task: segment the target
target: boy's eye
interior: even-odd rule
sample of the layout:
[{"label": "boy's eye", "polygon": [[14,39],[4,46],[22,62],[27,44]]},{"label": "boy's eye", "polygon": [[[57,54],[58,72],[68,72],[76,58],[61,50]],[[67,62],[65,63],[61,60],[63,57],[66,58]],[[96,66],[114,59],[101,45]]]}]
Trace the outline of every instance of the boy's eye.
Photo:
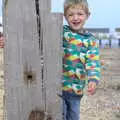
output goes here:
[{"label": "boy's eye", "polygon": [[83,13],[78,13],[78,15],[86,15]]},{"label": "boy's eye", "polygon": [[78,15],[84,15],[82,13],[78,13]]},{"label": "boy's eye", "polygon": [[69,16],[73,16],[73,14],[69,14],[68,16],[71,17]]}]

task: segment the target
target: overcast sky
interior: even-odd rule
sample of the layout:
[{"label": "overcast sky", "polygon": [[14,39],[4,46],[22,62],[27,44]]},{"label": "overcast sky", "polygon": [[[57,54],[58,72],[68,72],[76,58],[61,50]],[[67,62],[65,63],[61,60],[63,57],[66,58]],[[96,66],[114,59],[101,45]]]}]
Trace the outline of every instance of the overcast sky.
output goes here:
[{"label": "overcast sky", "polygon": [[[91,15],[86,25],[88,27],[106,27],[111,28],[120,27],[120,13],[119,15],[120,7],[120,0],[88,0],[89,5],[91,13]],[[52,0],[52,11],[57,12],[63,12],[63,1],[65,0]],[[0,20],[1,22],[2,12],[2,0],[0,0],[0,9],[1,7],[0,14]]]},{"label": "overcast sky", "polygon": [[[119,15],[120,7],[120,0],[88,0],[89,8],[90,6],[91,15],[86,25],[88,27],[107,27],[113,29],[117,27],[120,27],[120,13]],[[65,0],[52,0],[52,11],[58,11],[62,12],[63,10],[63,1]]]}]

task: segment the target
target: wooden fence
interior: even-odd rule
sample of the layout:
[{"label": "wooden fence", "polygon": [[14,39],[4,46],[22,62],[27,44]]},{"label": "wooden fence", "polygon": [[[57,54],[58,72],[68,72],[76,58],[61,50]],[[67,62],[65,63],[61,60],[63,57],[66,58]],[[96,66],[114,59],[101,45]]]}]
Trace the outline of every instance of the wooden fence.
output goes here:
[{"label": "wooden fence", "polygon": [[62,14],[58,13],[54,14],[50,12],[51,4],[51,0],[4,0],[3,3],[3,29],[6,40],[5,41],[5,49],[4,53],[5,57],[4,64],[5,62],[5,112],[6,112],[5,116],[5,120],[62,120],[62,100],[57,96],[60,92],[61,83],[60,79],[61,79],[62,61],[61,52],[60,54],[61,48],[61,44],[62,18]]}]

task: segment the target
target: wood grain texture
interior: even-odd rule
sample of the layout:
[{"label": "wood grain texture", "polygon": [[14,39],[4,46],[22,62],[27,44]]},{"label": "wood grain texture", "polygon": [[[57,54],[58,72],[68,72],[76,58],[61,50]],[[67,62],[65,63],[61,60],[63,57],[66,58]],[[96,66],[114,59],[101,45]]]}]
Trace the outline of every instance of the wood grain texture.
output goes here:
[{"label": "wood grain texture", "polygon": [[51,114],[52,114],[53,118],[53,120],[61,120],[62,118],[62,102],[61,98],[59,98],[57,94],[60,94],[61,90],[61,81],[62,63],[62,56],[61,52],[62,38],[62,14],[48,14],[48,15],[44,17],[46,17],[44,22],[46,21],[47,24],[42,24],[46,26],[44,26],[44,30],[43,34],[47,34],[42,36],[44,36],[43,40],[44,56],[45,60],[44,58],[44,81],[43,79],[45,86],[45,97],[46,111]]},{"label": "wood grain texture", "polygon": [[[8,14],[6,17],[6,35],[5,56],[5,98],[6,114],[7,120],[27,120],[30,113],[33,109],[37,109],[39,108],[43,109],[43,104],[41,99],[42,97],[42,93],[41,86],[42,88],[41,81],[41,72],[40,57],[39,53],[40,51],[38,45],[38,37],[36,19],[35,8],[35,4],[33,0],[25,0],[17,1],[13,0],[9,2],[8,3]],[[27,85],[24,78],[24,73],[26,72],[30,72],[31,71],[35,74],[35,78],[32,83],[28,81]]]},{"label": "wood grain texture", "polygon": [[[5,101],[5,110],[6,112],[5,119],[10,120],[26,120],[31,119],[30,116],[34,117],[33,113],[37,115],[43,111],[47,118],[55,120],[61,120],[62,116],[62,111],[61,107],[62,105],[62,101],[57,95],[58,92],[62,92],[60,90],[61,83],[60,79],[61,75],[61,69],[62,57],[60,53],[61,49],[62,16],[61,14],[57,14],[53,15],[50,11],[51,1],[45,0],[39,0],[40,8],[40,19],[41,26],[39,26],[41,31],[39,37],[37,22],[36,8],[35,4],[35,0],[20,0],[18,1],[14,0],[8,1],[7,6],[7,15],[4,11],[5,16],[4,19],[4,32],[6,40],[5,43]],[[41,54],[45,61],[41,65]],[[42,71],[44,77],[42,79]],[[42,69],[42,65],[45,67]],[[33,118],[36,119],[36,117]]]}]

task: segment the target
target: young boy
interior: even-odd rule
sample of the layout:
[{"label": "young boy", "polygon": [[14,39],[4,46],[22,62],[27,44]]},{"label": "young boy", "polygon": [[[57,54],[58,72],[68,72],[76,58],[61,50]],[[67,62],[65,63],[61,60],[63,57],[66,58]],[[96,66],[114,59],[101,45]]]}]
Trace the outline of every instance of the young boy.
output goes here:
[{"label": "young boy", "polygon": [[65,25],[64,27],[63,34],[63,47],[64,51],[63,60],[63,83],[62,81],[63,86],[62,91],[63,89],[63,97],[64,107],[63,105],[64,111],[64,120],[80,120],[80,101],[83,95],[83,90],[87,82],[88,84],[88,88],[87,90],[89,95],[93,95],[95,93],[96,87],[100,78],[100,69],[99,52],[98,45],[97,45],[95,37],[91,34],[83,29],[83,27],[90,14],[87,2],[80,0],[65,0],[64,7],[64,15],[67,21],[69,26]]}]

